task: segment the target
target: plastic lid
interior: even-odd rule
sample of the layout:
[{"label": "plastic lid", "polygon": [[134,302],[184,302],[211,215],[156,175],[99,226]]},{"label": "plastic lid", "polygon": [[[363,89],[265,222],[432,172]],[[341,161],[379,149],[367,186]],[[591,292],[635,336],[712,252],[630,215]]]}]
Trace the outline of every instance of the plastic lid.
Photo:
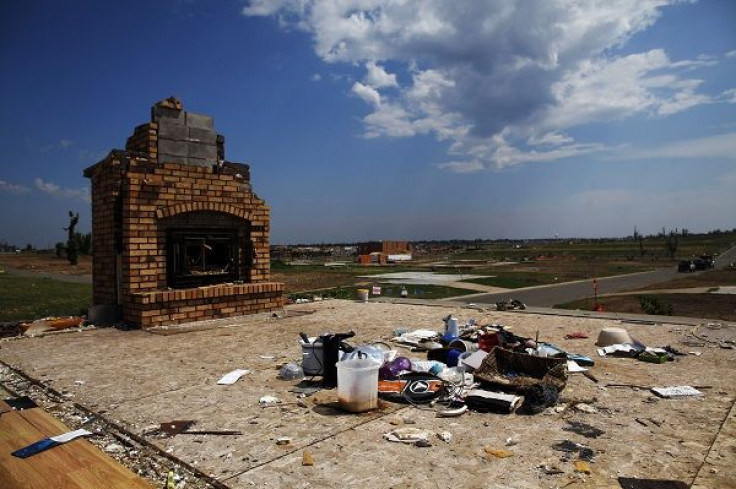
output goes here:
[{"label": "plastic lid", "polygon": [[368,358],[363,358],[361,359],[349,359],[340,361],[335,364],[338,369],[357,370],[378,370],[381,366],[375,360]]}]

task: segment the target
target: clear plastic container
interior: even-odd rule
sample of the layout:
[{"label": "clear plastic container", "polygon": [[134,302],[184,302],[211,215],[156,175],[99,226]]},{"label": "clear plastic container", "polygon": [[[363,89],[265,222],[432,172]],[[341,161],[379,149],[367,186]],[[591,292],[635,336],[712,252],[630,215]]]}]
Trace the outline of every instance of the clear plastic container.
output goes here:
[{"label": "clear plastic container", "polygon": [[364,412],[377,408],[378,392],[378,373],[380,365],[370,358],[344,360],[337,363],[337,389],[339,405],[348,412]]},{"label": "clear plastic container", "polygon": [[295,380],[304,378],[304,372],[302,368],[294,363],[288,363],[280,369],[279,378],[283,380]]}]

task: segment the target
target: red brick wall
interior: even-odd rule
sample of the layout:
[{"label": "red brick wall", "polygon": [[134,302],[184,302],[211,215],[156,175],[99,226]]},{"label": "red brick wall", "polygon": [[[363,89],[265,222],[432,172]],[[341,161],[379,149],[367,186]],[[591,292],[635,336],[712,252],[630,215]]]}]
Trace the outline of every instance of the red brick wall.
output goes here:
[{"label": "red brick wall", "polygon": [[[92,179],[93,242],[93,283],[95,304],[113,304],[117,302],[115,284],[119,281],[124,320],[145,327],[162,324],[271,310],[283,306],[283,284],[270,282],[269,246],[270,226],[270,208],[253,193],[246,177],[209,167],[171,163],[158,164],[145,157],[126,157],[121,154],[110,156],[84,173]],[[238,227],[244,234],[248,228],[255,250],[255,261],[245,277],[248,284],[218,285],[166,292],[166,230],[171,227],[191,227]],[[122,245],[120,278],[116,273],[117,242]],[[209,290],[210,297],[199,296]]]},{"label": "red brick wall", "polygon": [[123,321],[139,325],[144,328],[154,326],[240,315],[250,314],[277,309],[283,307],[283,283],[263,283],[261,284],[244,284],[216,285],[194,288],[133,294],[124,311]]},{"label": "red brick wall", "polygon": [[116,277],[116,243],[120,243],[122,237],[119,225],[120,216],[116,214],[116,200],[120,198],[120,162],[108,156],[107,164],[98,168],[91,177],[92,181],[91,189],[92,207],[92,227],[93,241],[92,245],[93,263],[93,298],[94,304],[115,304],[117,300]]}]

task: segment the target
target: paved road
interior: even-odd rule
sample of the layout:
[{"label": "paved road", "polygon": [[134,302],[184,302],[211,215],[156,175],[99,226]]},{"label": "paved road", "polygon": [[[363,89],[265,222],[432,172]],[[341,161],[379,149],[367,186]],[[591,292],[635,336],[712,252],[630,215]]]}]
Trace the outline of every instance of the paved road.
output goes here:
[{"label": "paved road", "polygon": [[727,267],[731,263],[736,263],[736,245],[728,250],[716,257],[715,262],[715,268],[723,268]]},{"label": "paved road", "polygon": [[[511,298],[519,299],[528,306],[543,307],[551,307],[555,305],[581,299],[593,297],[593,286],[591,280],[582,281],[510,290],[502,293],[484,294],[453,298],[452,300],[465,303],[490,304]],[[673,266],[665,269],[598,279],[598,294],[603,295],[646,286],[655,283],[668,281],[682,276]],[[724,268],[731,262],[736,262],[736,245],[717,257],[716,262],[716,268]]]}]

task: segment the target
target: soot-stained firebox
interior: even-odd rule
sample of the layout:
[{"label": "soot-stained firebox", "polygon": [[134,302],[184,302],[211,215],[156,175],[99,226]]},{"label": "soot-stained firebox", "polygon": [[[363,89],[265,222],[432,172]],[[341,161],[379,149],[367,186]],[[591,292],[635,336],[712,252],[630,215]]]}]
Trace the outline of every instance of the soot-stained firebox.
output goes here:
[{"label": "soot-stained firebox", "polygon": [[92,180],[93,285],[94,310],[118,310],[125,322],[144,327],[267,311],[283,307],[283,284],[270,282],[269,253],[270,209],[251,189],[249,165],[225,161],[224,137],[216,134],[212,117],[184,111],[178,99],[170,98],[153,105],[151,122],[138,126],[127,140],[125,150],[113,150],[101,161],[84,171],[84,175]]}]

